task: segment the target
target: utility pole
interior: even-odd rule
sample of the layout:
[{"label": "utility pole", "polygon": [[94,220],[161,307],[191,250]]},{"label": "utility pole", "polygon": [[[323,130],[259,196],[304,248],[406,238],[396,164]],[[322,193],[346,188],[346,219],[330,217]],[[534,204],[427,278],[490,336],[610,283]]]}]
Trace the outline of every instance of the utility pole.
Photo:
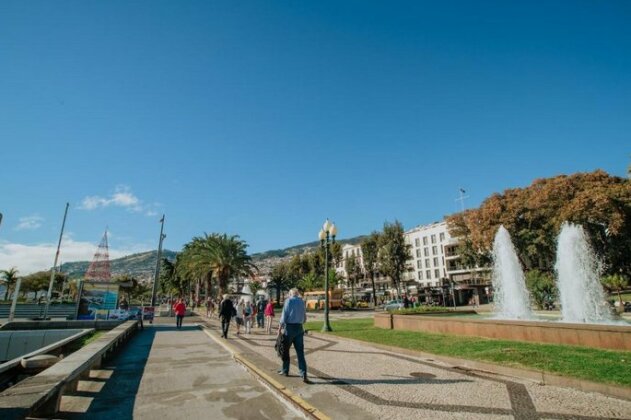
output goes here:
[{"label": "utility pole", "polygon": [[153,285],[152,292],[151,306],[155,307],[156,303],[157,285],[158,285],[160,269],[161,261],[162,245],[164,240],[166,236],[163,232],[164,222],[165,216],[164,213],[160,220],[161,226],[157,256],[157,259]]},{"label": "utility pole", "polygon": [[60,247],[62,239],[68,210],[69,206],[69,203],[66,203],[66,205],[63,220],[59,238],[58,244],[53,266],[51,270],[51,276],[50,280],[49,285],[44,313],[44,320],[47,319],[50,302],[52,294],[52,289],[53,287],[55,274],[60,251]]}]

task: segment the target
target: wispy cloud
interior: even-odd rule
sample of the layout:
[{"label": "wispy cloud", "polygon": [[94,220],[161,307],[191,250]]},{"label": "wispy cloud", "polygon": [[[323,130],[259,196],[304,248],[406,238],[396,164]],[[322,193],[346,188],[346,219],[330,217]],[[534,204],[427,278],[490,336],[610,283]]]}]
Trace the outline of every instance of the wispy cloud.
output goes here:
[{"label": "wispy cloud", "polygon": [[[22,276],[41,270],[47,270],[53,265],[56,248],[56,243],[46,243],[31,245],[16,243],[0,242],[0,269],[5,269],[11,267],[16,267]],[[62,262],[81,261],[91,261],[97,248],[98,244],[89,242],[76,241],[64,235],[61,246],[60,254],[60,258]],[[127,255],[152,249],[151,247],[139,244],[123,248],[109,248],[109,255],[111,259],[118,258]]]},{"label": "wispy cloud", "polygon": [[19,218],[19,222],[15,229],[16,230],[34,230],[40,228],[44,219],[39,216],[34,215],[32,216],[27,216]]},{"label": "wispy cloud", "polygon": [[81,204],[78,208],[82,210],[94,210],[98,208],[114,206],[124,208],[132,212],[143,213],[148,216],[154,216],[158,213],[155,210],[155,205],[147,205],[133,193],[130,187],[125,185],[120,185],[115,188],[114,193],[107,197],[97,196],[99,195],[87,196],[82,200]]}]

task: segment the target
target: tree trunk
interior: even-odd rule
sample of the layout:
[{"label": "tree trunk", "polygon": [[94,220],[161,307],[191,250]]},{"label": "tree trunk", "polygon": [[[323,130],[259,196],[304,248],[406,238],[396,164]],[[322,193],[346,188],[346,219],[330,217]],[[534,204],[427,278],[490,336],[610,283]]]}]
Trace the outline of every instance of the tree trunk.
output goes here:
[{"label": "tree trunk", "polygon": [[211,298],[211,280],[212,276],[209,272],[206,276],[205,281],[205,286],[206,298],[207,300],[210,296]]},{"label": "tree trunk", "polygon": [[279,304],[280,304],[281,294],[281,290],[280,285],[277,284],[276,287],[277,296],[276,303]]},{"label": "tree trunk", "polygon": [[355,280],[353,277],[353,280],[351,282],[351,287],[352,303],[353,308],[355,305],[355,294],[354,292]]},{"label": "tree trunk", "polygon": [[375,281],[374,276],[375,278],[375,274],[374,271],[371,271],[371,280],[373,292],[373,300],[375,308],[377,307],[376,288]]}]

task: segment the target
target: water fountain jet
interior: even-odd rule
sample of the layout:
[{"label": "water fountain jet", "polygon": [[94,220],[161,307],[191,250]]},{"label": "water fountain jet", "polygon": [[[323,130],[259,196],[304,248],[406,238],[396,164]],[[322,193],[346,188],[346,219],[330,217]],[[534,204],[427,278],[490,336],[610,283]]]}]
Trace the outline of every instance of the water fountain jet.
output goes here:
[{"label": "water fountain jet", "polygon": [[493,267],[492,278],[494,293],[495,311],[499,319],[533,319],[528,291],[525,286],[525,281],[523,272],[509,233],[502,224],[498,230],[495,236],[493,248]]}]

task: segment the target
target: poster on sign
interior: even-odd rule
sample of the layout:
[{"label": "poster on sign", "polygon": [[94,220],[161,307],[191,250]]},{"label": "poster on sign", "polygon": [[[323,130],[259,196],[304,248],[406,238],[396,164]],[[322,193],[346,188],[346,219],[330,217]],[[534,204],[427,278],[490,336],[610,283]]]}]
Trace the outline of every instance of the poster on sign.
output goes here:
[{"label": "poster on sign", "polygon": [[109,319],[110,312],[116,309],[118,300],[119,290],[119,286],[117,283],[105,282],[83,281],[80,295],[77,319],[82,320],[92,320],[97,319],[101,320]]}]

